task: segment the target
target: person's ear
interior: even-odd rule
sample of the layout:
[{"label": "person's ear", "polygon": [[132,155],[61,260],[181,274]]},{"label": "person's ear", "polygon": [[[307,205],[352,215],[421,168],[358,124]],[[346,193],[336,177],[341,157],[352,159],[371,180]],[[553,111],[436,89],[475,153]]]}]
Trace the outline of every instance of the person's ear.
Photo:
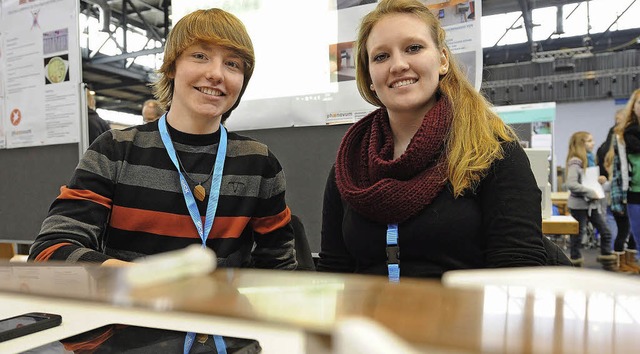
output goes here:
[{"label": "person's ear", "polygon": [[449,69],[449,60],[447,52],[445,49],[442,49],[440,57],[440,62],[439,75],[441,76],[447,74]]},{"label": "person's ear", "polygon": [[175,62],[174,65],[171,66],[165,75],[168,78],[172,80],[175,78]]}]

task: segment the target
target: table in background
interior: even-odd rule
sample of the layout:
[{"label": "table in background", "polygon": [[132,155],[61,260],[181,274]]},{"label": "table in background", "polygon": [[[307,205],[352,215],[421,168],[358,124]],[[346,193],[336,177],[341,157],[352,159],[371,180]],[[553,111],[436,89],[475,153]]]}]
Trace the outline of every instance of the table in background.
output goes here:
[{"label": "table in background", "polygon": [[569,210],[567,206],[568,199],[570,192],[552,192],[551,195],[551,200],[552,204],[556,206],[560,215],[570,215]]},{"label": "table in background", "polygon": [[573,235],[579,233],[579,224],[576,219],[569,215],[553,215],[549,218],[542,220],[542,230],[543,234],[548,235]]},{"label": "table in background", "polygon": [[8,260],[12,258],[15,254],[13,245],[9,243],[0,243],[0,260]]}]

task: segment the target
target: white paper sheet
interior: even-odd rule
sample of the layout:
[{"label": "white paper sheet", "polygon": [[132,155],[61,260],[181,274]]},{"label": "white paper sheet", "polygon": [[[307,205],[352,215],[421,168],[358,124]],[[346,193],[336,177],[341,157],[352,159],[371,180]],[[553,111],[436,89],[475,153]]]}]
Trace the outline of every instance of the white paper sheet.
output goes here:
[{"label": "white paper sheet", "polygon": [[585,177],[581,184],[596,191],[597,196],[598,194],[598,199],[603,199],[605,196],[604,190],[602,186],[598,181],[599,174],[599,169],[599,166],[589,167],[585,170]]}]

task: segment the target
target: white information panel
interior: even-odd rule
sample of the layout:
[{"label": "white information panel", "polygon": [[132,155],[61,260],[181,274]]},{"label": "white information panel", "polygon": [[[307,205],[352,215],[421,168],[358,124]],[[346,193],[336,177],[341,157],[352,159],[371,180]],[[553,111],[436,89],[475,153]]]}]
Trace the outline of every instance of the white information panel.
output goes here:
[{"label": "white information panel", "polygon": [[3,88],[0,102],[2,123],[0,127],[7,148],[13,148],[79,142],[80,120],[79,85],[81,81],[81,63],[78,36],[78,0],[0,0],[1,7],[0,36],[2,43],[0,58],[2,68],[0,78]]},{"label": "white information panel", "polygon": [[[4,126],[5,115],[4,108],[4,73],[6,69],[4,65],[3,47],[4,48],[3,41],[4,43],[2,31],[0,29],[0,149],[4,149],[6,146],[6,140]],[[0,19],[2,19],[2,7],[0,4]]]},{"label": "white information panel", "polygon": [[[256,67],[250,83],[240,104],[226,124],[231,130],[240,130],[347,123],[353,123],[375,108],[363,100],[358,92],[355,81],[354,41],[361,18],[377,6],[376,0],[303,0],[172,0],[172,18],[174,23],[186,14],[198,9],[217,7],[231,12],[243,21],[253,42],[256,54]],[[478,90],[481,84],[482,52],[480,32],[481,1],[439,0],[422,0],[439,19],[447,32],[447,43],[472,82]]]}]

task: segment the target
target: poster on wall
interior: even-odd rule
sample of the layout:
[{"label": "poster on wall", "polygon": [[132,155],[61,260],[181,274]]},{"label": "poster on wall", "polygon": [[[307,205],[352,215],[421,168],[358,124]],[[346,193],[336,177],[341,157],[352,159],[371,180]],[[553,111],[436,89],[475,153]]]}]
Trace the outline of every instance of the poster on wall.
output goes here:
[{"label": "poster on wall", "polygon": [[[0,149],[6,148],[6,143],[4,125],[4,81],[3,77],[6,70],[4,64],[3,47],[3,36],[0,30]],[[2,19],[2,7],[0,3],[0,19]]]},{"label": "poster on wall", "polygon": [[[360,20],[377,6],[377,1],[369,1],[337,0],[338,19],[337,36],[337,42],[329,45],[329,52],[332,82],[337,82],[339,87],[340,99],[333,100],[328,105],[328,111],[325,124],[334,124],[353,123],[377,107],[369,105],[362,100],[355,84],[355,40]],[[480,31],[481,2],[464,0],[421,0],[440,22],[446,33],[446,43],[463,71],[467,76],[472,85],[479,91],[481,85],[482,51]],[[345,102],[357,102],[362,101],[359,107],[347,104]]]},{"label": "poster on wall", "polygon": [[[376,108],[362,99],[356,87],[354,45],[358,26],[362,17],[376,7],[377,0],[283,0],[275,1],[259,0],[243,1],[221,0],[191,0],[172,2],[172,18],[174,23],[187,14],[195,10],[216,7],[229,11],[243,21],[254,45],[256,60],[254,73],[240,104],[225,124],[232,130],[240,130],[353,123]],[[454,0],[422,0],[436,16],[447,31],[447,44],[477,90],[481,84],[482,52],[480,34],[481,2]]]},{"label": "poster on wall", "polygon": [[[0,32],[0,98],[4,98],[4,77],[6,70],[4,63],[4,57],[3,53],[4,44],[3,46],[4,41],[2,32]],[[0,6],[0,19],[2,19],[2,6]],[[1,3],[2,0],[0,0]]]},{"label": "poster on wall", "polygon": [[5,73],[2,79],[4,90],[3,126],[7,148],[13,148],[78,142],[80,138],[79,134],[80,114],[78,86],[81,81],[80,58],[78,38],[77,0],[1,0],[2,9],[0,29],[3,38],[2,51]]}]

